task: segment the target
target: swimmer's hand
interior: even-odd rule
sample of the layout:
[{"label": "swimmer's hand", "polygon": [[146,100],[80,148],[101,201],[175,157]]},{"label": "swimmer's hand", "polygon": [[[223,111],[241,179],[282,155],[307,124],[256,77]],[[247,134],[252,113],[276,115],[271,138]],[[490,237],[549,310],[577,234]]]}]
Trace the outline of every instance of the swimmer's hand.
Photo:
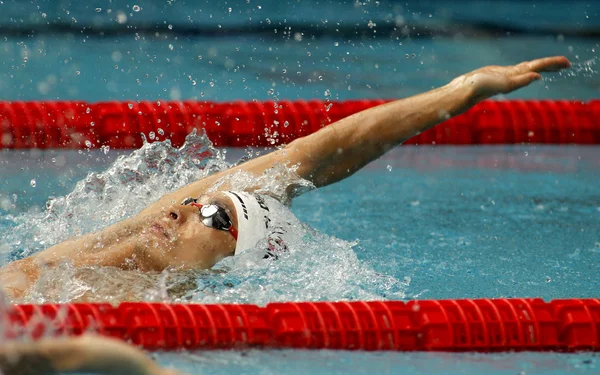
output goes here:
[{"label": "swimmer's hand", "polygon": [[533,82],[541,78],[540,73],[549,72],[556,72],[571,66],[569,60],[563,56],[555,56],[528,61],[512,66],[487,66],[476,70],[458,77],[451,82],[454,84],[471,86],[473,91],[473,104],[498,94],[506,94],[526,86]]},{"label": "swimmer's hand", "polygon": [[142,351],[119,340],[86,335],[78,338],[66,338],[44,339],[33,342],[10,342],[0,344],[0,373],[7,375],[17,374],[22,375],[70,373],[84,373],[122,375],[178,375],[175,371],[161,368],[145,355]]}]

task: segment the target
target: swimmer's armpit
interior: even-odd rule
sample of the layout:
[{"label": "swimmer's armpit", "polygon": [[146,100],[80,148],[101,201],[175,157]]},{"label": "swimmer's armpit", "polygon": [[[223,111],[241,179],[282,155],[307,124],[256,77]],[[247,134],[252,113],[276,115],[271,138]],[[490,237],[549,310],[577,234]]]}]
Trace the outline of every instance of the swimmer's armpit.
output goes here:
[{"label": "swimmer's armpit", "polygon": [[65,338],[45,339],[33,342],[9,342],[0,344],[0,371],[6,375],[34,375],[66,373],[85,373],[119,375],[178,375],[175,371],[161,368],[152,361],[140,350],[117,340],[92,336],[83,336],[76,338]]}]

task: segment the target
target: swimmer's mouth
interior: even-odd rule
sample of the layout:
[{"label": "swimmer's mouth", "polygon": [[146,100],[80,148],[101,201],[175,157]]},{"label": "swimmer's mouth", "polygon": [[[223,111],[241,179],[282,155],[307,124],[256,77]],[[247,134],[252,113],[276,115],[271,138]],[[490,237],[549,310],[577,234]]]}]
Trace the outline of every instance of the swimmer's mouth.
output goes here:
[{"label": "swimmer's mouth", "polygon": [[164,227],[160,224],[158,223],[154,223],[151,227],[152,230],[157,232],[163,235],[168,239],[169,239],[169,236],[167,232]]}]

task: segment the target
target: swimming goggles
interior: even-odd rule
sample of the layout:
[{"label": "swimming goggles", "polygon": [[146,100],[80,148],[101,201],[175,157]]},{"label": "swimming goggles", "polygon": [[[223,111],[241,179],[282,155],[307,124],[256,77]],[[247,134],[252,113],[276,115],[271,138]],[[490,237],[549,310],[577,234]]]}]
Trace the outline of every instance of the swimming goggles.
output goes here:
[{"label": "swimming goggles", "polygon": [[180,204],[185,205],[189,205],[199,208],[201,221],[205,226],[219,230],[228,231],[237,242],[238,234],[236,229],[234,228],[231,220],[225,209],[215,204],[209,204],[203,205],[199,203],[197,199],[191,197],[186,199]]}]

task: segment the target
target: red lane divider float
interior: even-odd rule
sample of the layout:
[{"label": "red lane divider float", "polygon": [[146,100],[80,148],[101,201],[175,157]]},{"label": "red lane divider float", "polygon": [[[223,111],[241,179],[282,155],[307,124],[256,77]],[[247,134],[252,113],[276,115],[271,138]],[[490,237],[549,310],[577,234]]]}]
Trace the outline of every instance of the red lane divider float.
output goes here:
[{"label": "red lane divider float", "polygon": [[16,305],[6,312],[4,333],[8,338],[26,335],[36,338],[48,335],[79,335],[89,331],[121,339],[151,350],[171,350],[184,348],[223,349],[256,347],[279,348],[415,351],[600,351],[600,299],[568,299],[545,302],[541,299],[477,299],[473,300],[388,301],[271,303],[265,306],[227,304],[219,305],[140,303],[123,303],[117,306],[106,304],[76,304]]},{"label": "red lane divider float", "polygon": [[[180,146],[192,129],[204,129],[216,146],[272,146],[290,142],[294,139],[312,133],[329,124],[357,112],[387,102],[383,100],[354,100],[339,102],[312,100],[283,101],[225,103],[189,101],[123,102],[0,102],[0,148],[91,148],[105,145],[114,148],[136,148],[142,145],[141,133],[148,135],[153,132],[158,140],[170,139],[175,146]],[[565,101],[516,101],[485,101],[466,112],[409,140],[407,144],[502,144],[525,143],[571,144],[600,144],[600,99],[587,102]]]}]

